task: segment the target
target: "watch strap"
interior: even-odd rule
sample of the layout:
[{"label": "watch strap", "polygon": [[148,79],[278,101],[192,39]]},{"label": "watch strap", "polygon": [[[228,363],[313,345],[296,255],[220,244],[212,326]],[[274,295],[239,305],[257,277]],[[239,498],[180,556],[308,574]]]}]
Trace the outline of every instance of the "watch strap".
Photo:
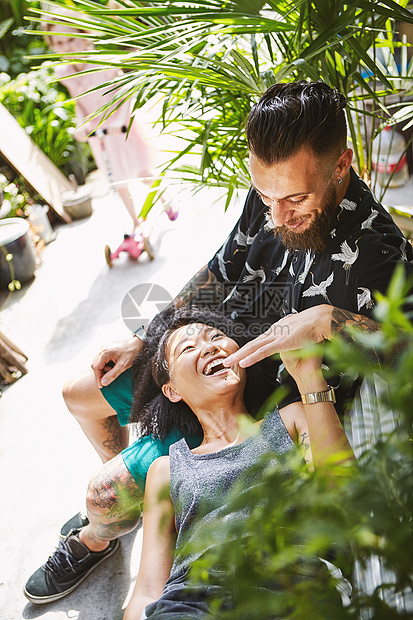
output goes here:
[{"label": "watch strap", "polygon": [[301,394],[301,399],[303,404],[313,404],[321,402],[330,402],[334,404],[336,400],[334,388],[328,385],[328,389],[324,391],[305,394]]}]

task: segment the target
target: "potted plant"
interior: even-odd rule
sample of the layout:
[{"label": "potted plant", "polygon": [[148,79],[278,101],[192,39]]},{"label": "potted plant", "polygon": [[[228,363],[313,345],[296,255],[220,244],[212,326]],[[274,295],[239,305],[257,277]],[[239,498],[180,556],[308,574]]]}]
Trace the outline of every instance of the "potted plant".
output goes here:
[{"label": "potted plant", "polygon": [[28,220],[24,217],[30,200],[26,192],[21,192],[15,183],[10,183],[4,175],[0,173],[0,198],[2,202],[0,209],[0,286],[7,287],[11,290],[20,288],[21,284],[28,281],[33,277],[36,264],[36,258],[34,246],[29,232],[30,226]]}]

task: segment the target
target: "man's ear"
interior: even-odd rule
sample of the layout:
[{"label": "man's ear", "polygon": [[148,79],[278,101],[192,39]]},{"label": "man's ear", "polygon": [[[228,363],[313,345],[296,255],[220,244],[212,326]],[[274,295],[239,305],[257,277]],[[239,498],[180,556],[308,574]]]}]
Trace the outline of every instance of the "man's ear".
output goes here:
[{"label": "man's ear", "polygon": [[163,385],[161,389],[165,397],[169,399],[172,402],[178,402],[183,399],[182,398],[179,394],[174,388],[170,382],[167,382],[169,383]]},{"label": "man's ear", "polygon": [[346,148],[340,156],[338,161],[336,173],[338,176],[343,177],[347,174],[350,168],[352,162],[353,152],[351,148]]}]

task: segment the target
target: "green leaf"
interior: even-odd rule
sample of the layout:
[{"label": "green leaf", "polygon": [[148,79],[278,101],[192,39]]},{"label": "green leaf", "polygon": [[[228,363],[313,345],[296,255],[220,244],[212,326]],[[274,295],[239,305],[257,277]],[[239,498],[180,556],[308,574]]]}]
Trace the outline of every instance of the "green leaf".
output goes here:
[{"label": "green leaf", "polygon": [[0,39],[3,37],[12,25],[14,21],[12,17],[1,22],[0,23]]}]

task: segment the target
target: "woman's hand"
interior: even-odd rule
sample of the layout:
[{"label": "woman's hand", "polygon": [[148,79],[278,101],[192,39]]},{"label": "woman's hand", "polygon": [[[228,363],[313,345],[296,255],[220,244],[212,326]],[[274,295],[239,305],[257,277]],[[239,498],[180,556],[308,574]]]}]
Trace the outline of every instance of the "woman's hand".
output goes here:
[{"label": "woman's hand", "polygon": [[324,378],[322,371],[322,356],[321,345],[316,346],[312,349],[301,349],[280,353],[280,356],[288,372],[296,382],[301,394],[323,391],[327,389],[327,383]]}]

